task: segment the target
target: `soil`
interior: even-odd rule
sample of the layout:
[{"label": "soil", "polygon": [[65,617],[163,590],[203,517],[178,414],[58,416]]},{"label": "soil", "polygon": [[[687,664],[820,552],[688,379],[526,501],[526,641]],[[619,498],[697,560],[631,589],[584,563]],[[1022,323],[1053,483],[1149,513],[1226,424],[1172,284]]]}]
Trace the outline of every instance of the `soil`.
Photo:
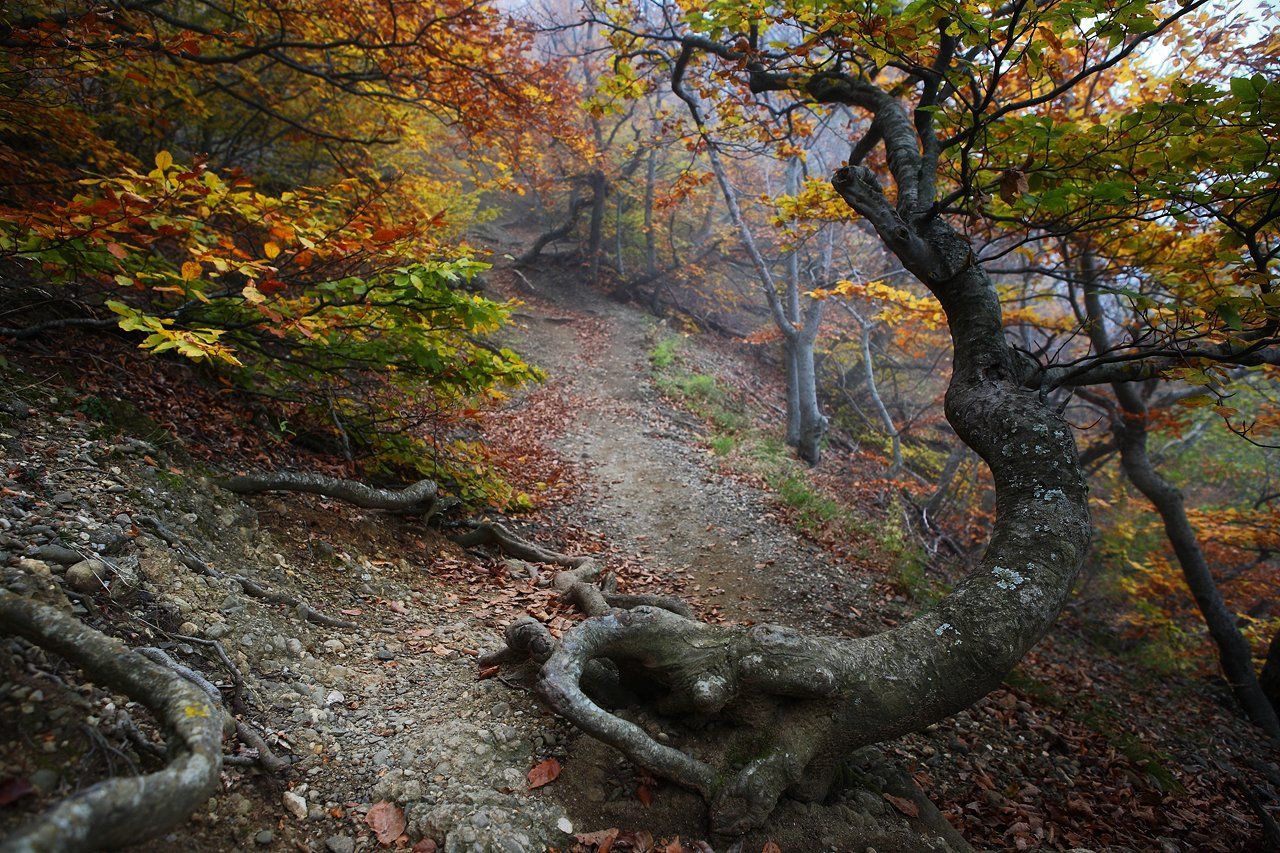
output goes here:
[{"label": "soil", "polygon": [[[40,371],[40,348],[15,361],[0,417],[0,578],[6,586],[53,602],[132,645],[157,645],[246,701],[241,713],[291,765],[283,774],[263,773],[233,740],[221,790],[184,825],[139,850],[371,850],[380,847],[365,816],[383,801],[404,811],[404,843],[455,851],[574,850],[577,834],[612,829],[684,841],[686,849],[815,851],[964,849],[957,835],[940,832],[925,790],[972,840],[986,847],[1197,850],[1247,849],[1259,831],[1236,782],[1253,745],[1246,728],[1223,713],[1214,692],[1178,682],[1139,688],[1181,715],[1128,721],[1132,670],[1091,649],[1086,663],[1073,616],[1029,657],[1019,688],[998,691],[966,712],[908,740],[856,756],[848,784],[822,805],[784,802],[767,828],[743,840],[707,837],[705,805],[687,791],[643,777],[618,755],[546,713],[516,678],[479,676],[475,654],[498,646],[504,625],[528,611],[562,631],[569,617],[547,589],[547,574],[481,549],[466,551],[417,521],[309,496],[269,495],[241,500],[210,483],[228,457],[193,457],[164,429],[141,440],[86,409],[82,396]],[[905,618],[913,604],[894,592],[882,569],[799,530],[775,494],[719,461],[706,446],[707,425],[658,393],[648,358],[661,329],[651,317],[581,284],[580,270],[549,265],[540,273],[490,275],[491,291],[525,300],[508,340],[548,370],[549,384],[523,393],[486,420],[486,440],[522,442],[529,469],[556,471],[542,508],[512,522],[525,535],[564,551],[596,553],[630,588],[683,594],[705,620],[780,623],[813,632],[861,635]],[[144,710],[24,642],[0,639],[0,835],[56,800],[110,774],[155,768],[157,761],[134,752],[125,734],[130,724],[157,740]],[[331,629],[188,569],[142,519],[154,516],[215,568],[248,576],[357,625]],[[692,355],[731,380],[736,361],[705,345]],[[551,758],[563,767],[555,781],[531,791],[527,772]],[[253,463],[297,465],[305,456],[275,456],[268,445]],[[97,559],[94,587],[66,559]],[[824,464],[822,476],[850,476],[847,458]],[[1249,759],[1274,769],[1269,754]]]}]

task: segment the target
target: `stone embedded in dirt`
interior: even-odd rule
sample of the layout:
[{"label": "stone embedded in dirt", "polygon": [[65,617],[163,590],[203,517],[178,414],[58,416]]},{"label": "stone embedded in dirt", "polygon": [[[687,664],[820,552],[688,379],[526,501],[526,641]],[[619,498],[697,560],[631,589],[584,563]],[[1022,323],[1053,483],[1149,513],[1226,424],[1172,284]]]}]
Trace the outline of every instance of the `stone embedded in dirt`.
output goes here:
[{"label": "stone embedded in dirt", "polygon": [[283,803],[287,811],[299,820],[303,820],[307,819],[308,809],[306,801],[302,796],[290,791],[284,793],[282,797]]},{"label": "stone embedded in dirt", "polygon": [[65,577],[67,584],[74,590],[84,593],[92,593],[102,589],[101,576],[106,566],[98,560],[84,560],[68,568]]},{"label": "stone embedded in dirt", "polygon": [[83,555],[72,549],[56,544],[48,544],[38,547],[33,556],[37,559],[66,566],[73,565],[83,560]]},{"label": "stone embedded in dirt", "polygon": [[332,835],[325,840],[326,849],[331,853],[354,853],[355,847],[354,839],[348,836]]},{"label": "stone embedded in dirt", "polygon": [[265,830],[265,829],[258,832],[254,837],[255,843],[262,846],[266,846],[272,844],[274,840],[274,833],[270,830]]}]

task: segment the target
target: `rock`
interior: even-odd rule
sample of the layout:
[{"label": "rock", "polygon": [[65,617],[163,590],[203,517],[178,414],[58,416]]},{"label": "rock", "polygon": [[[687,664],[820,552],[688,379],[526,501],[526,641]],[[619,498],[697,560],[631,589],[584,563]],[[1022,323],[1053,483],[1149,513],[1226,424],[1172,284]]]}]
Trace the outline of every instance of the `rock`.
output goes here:
[{"label": "rock", "polygon": [[184,622],[179,627],[178,633],[189,636],[193,636],[199,633],[199,628],[195,623],[189,622]]},{"label": "rock", "polygon": [[38,547],[33,556],[37,559],[66,566],[74,565],[84,559],[81,554],[69,548],[55,544],[48,544]]},{"label": "rock", "polygon": [[345,646],[342,641],[335,638],[333,639],[325,640],[323,644],[324,649],[329,652],[334,653],[345,651]]},{"label": "rock", "polygon": [[41,560],[28,558],[23,558],[18,561],[17,568],[29,574],[44,577],[50,576],[52,572],[48,564]]},{"label": "rock", "polygon": [[60,780],[60,776],[57,772],[47,768],[42,768],[32,773],[29,780],[33,787],[42,792],[48,793],[55,790]]},{"label": "rock", "polygon": [[298,820],[304,820],[307,818],[308,808],[306,801],[302,796],[290,791],[283,794],[282,800],[286,810]]},{"label": "rock", "polygon": [[71,504],[76,501],[75,495],[70,492],[63,491],[54,495],[52,499],[54,503],[63,506]]},{"label": "rock", "polygon": [[254,837],[255,843],[261,846],[269,846],[274,840],[274,834],[270,829],[265,829],[258,832]]},{"label": "rock", "polygon": [[355,845],[354,839],[348,836],[336,835],[328,837],[325,841],[326,849],[332,853],[354,853]]},{"label": "rock", "polygon": [[345,700],[344,694],[339,691],[333,690],[327,696],[325,702],[326,706],[330,706],[343,703]]},{"label": "rock", "polygon": [[65,577],[67,584],[74,590],[88,594],[102,589],[101,572],[106,567],[100,561],[84,560],[68,568]]}]

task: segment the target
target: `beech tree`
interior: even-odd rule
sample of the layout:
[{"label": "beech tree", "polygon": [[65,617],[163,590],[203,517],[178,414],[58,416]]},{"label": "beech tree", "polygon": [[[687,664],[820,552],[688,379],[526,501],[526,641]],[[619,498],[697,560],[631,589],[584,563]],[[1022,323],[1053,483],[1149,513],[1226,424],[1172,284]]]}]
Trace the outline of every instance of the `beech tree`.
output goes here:
[{"label": "beech tree", "polygon": [[[821,798],[850,750],[912,732],[964,708],[994,688],[1057,618],[1090,545],[1092,528],[1085,477],[1072,433],[1060,410],[1068,387],[1144,379],[1188,358],[1233,361],[1265,360],[1275,326],[1264,324],[1259,339],[1199,343],[1188,354],[1136,341],[1125,353],[1093,353],[1069,365],[1045,364],[1007,339],[997,287],[967,228],[998,195],[1007,205],[1029,190],[1025,164],[1001,162],[989,144],[994,127],[1038,119],[1039,106],[1071,100],[1108,70],[1128,61],[1203,5],[1064,0],[1040,4],[872,3],[854,10],[838,4],[713,2],[644,16],[614,5],[604,17],[618,52],[653,63],[681,97],[731,88],[734,103],[747,112],[780,102],[790,111],[848,108],[860,116],[847,163],[831,176],[831,189],[935,298],[946,318],[954,354],[944,412],[955,433],[990,467],[997,511],[989,542],[973,569],[940,603],[887,633],[862,638],[819,638],[774,626],[719,626],[692,621],[674,602],[621,596],[591,582],[598,570],[589,559],[546,554],[536,558],[566,566],[557,583],[589,617],[557,641],[531,621],[512,626],[507,649],[490,660],[533,659],[538,692],[553,709],[649,770],[700,792],[710,803],[713,829],[734,833],[763,823],[782,795]],[[621,672],[652,682],[658,712],[719,722],[698,738],[698,757],[658,741],[641,727],[606,710]],[[476,533],[517,552],[522,544],[487,526]],[[704,80],[737,81],[737,87],[711,87]],[[1264,295],[1270,292],[1261,278],[1250,278]]]}]

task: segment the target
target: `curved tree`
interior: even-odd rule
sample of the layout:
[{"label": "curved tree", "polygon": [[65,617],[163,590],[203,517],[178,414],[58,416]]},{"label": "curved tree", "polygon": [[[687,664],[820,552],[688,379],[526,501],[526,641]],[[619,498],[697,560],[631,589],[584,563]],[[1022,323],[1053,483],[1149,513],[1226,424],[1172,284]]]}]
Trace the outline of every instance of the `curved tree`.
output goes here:
[{"label": "curved tree", "polygon": [[[991,126],[1072,94],[1197,8],[1196,2],[1175,9],[1144,2],[1018,2],[981,8],[959,4],[870,4],[865,10],[798,2],[752,13],[736,3],[712,3],[694,16],[666,15],[658,29],[627,25],[623,11],[610,10],[615,48],[632,57],[660,58],[677,94],[698,111],[697,97],[728,90],[719,109],[850,109],[863,118],[847,164],[832,176],[832,189],[939,302],[950,331],[954,360],[944,410],[956,434],[990,466],[998,511],[987,549],[973,570],[938,605],[891,631],[864,638],[819,639],[770,625],[750,628],[704,625],[659,606],[621,604],[580,591],[591,571],[578,561],[564,589],[589,617],[556,642],[528,622],[514,626],[503,660],[522,650],[539,665],[538,690],[553,709],[651,771],[697,790],[710,801],[713,828],[733,832],[763,823],[781,795],[822,796],[842,756],[855,748],[914,731],[964,708],[994,688],[1053,622],[1071,589],[1092,537],[1087,489],[1071,430],[1060,414],[1051,372],[1005,339],[1001,305],[992,277],[963,229],[965,219],[993,190],[1020,180],[1012,171],[991,173],[981,158]],[[655,740],[647,731],[603,708],[618,672],[626,673],[625,685],[649,680],[658,712],[693,717],[718,737],[701,736],[696,757]],[[1125,359],[1125,376],[1159,368],[1159,350]],[[1074,376],[1111,372],[1111,360],[1073,366]]]}]

